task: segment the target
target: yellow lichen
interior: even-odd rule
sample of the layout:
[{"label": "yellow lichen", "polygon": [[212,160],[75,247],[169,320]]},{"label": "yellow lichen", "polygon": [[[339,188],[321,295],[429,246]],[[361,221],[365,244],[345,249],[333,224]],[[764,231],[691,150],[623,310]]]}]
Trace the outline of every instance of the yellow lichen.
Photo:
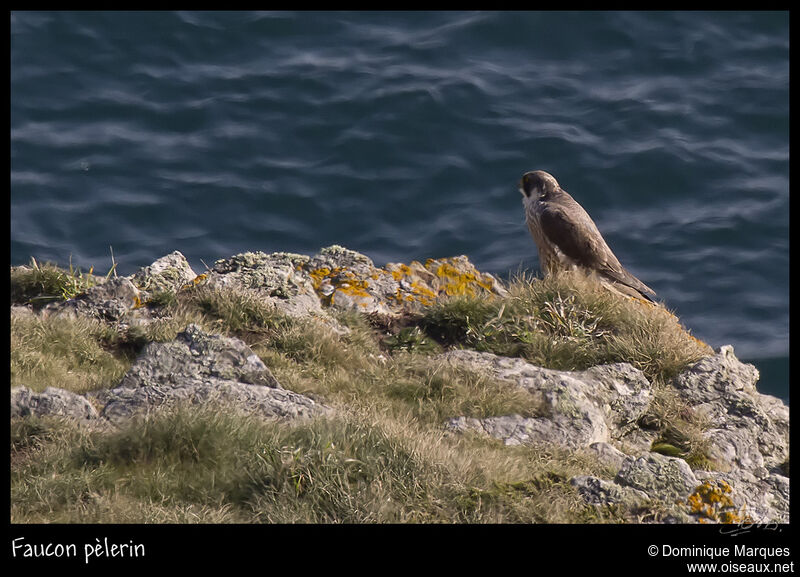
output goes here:
[{"label": "yellow lichen", "polygon": [[399,281],[405,277],[411,276],[412,272],[411,268],[405,264],[400,264],[397,268],[391,271],[392,277],[393,275],[394,280]]},{"label": "yellow lichen", "polygon": [[336,291],[353,296],[366,297],[372,296],[366,290],[369,285],[368,281],[364,280],[351,279],[340,283],[336,285]]},{"label": "yellow lichen", "polygon": [[415,281],[416,282],[411,283],[411,291],[413,296],[412,296],[406,300],[416,300],[425,306],[431,306],[434,302],[436,298],[436,294],[431,290]]},{"label": "yellow lichen", "polygon": [[207,273],[203,273],[198,275],[190,282],[182,285],[179,290],[183,290],[191,288],[196,286],[202,282],[207,279],[208,275]]},{"label": "yellow lichen", "polygon": [[702,523],[715,522],[725,524],[751,522],[750,517],[742,511],[737,510],[730,494],[732,490],[730,484],[723,480],[714,481],[706,480],[694,490],[687,500],[687,504],[690,513],[699,516],[698,522]]},{"label": "yellow lichen", "polygon": [[314,289],[319,293],[323,284],[327,281],[334,289],[329,296],[331,305],[334,301],[334,296],[336,292],[352,296],[370,298],[371,296],[367,290],[369,286],[369,281],[365,279],[360,279],[350,270],[339,267],[331,269],[327,267],[321,267],[319,268],[310,270],[309,273]]},{"label": "yellow lichen", "polygon": [[329,277],[332,273],[330,269],[326,267],[322,267],[317,269],[313,269],[309,271],[309,275],[312,281],[312,284],[315,290],[318,290],[324,280]]},{"label": "yellow lichen", "polygon": [[[484,279],[483,276],[474,272],[462,272],[455,266],[447,261],[452,259],[445,259],[445,261],[440,263],[436,269],[436,274],[444,283],[444,292],[449,296],[456,296],[460,295],[475,296],[476,292],[476,286],[489,291],[493,290],[493,282],[489,279]],[[431,266],[437,262],[430,259],[426,262],[426,266]]]}]

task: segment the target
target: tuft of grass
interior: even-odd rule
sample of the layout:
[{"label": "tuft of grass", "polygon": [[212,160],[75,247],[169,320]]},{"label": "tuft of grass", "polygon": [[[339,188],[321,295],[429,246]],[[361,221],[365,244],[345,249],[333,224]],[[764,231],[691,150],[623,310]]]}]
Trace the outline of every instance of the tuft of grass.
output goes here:
[{"label": "tuft of grass", "polygon": [[78,393],[109,387],[116,384],[130,367],[131,359],[108,350],[102,346],[100,336],[107,330],[101,321],[84,317],[42,317],[31,315],[12,315],[10,328],[11,386],[24,385],[38,392],[50,386],[66,389]]},{"label": "tuft of grass", "polygon": [[670,456],[683,458],[694,469],[719,469],[719,465],[709,457],[709,442],[704,433],[710,426],[707,420],[699,415],[679,397],[675,390],[667,386],[659,385],[654,388],[654,397],[650,404],[647,413],[640,418],[640,426],[658,431],[659,435],[652,443],[651,451]]},{"label": "tuft of grass", "polygon": [[34,309],[38,309],[51,302],[73,298],[84,292],[90,288],[108,279],[116,265],[112,266],[105,278],[93,275],[93,267],[86,273],[82,272],[80,268],[73,267],[71,258],[68,270],[63,269],[52,263],[46,262],[40,265],[33,256],[29,266],[12,267],[10,280],[11,296],[11,305],[20,304],[30,304]]},{"label": "tuft of grass", "polygon": [[418,326],[402,328],[398,333],[385,337],[382,342],[385,347],[391,352],[399,351],[418,352],[430,354],[441,350],[439,346]]},{"label": "tuft of grass", "polygon": [[396,376],[387,382],[386,393],[391,399],[401,400],[412,409],[415,417],[433,425],[458,416],[481,418],[514,414],[530,417],[540,415],[542,410],[541,404],[527,391],[483,374],[441,362],[407,355],[396,361]]},{"label": "tuft of grass", "polygon": [[284,317],[277,313],[273,305],[261,299],[251,291],[232,289],[215,289],[201,285],[196,287],[190,287],[177,294],[173,308],[179,307],[185,310],[191,310],[212,320],[217,329],[231,333],[261,333],[265,332],[282,321]]},{"label": "tuft of grass", "polygon": [[508,298],[492,300],[462,297],[434,305],[419,322],[426,332],[447,346],[462,346],[509,356],[520,356],[537,365],[562,370],[581,370],[600,364],[616,362],[628,362],[643,371],[651,381],[666,382],[687,365],[711,353],[711,348],[689,337],[676,318],[663,307],[639,302],[607,290],[578,271],[547,276],[543,281],[521,276],[511,281]]}]

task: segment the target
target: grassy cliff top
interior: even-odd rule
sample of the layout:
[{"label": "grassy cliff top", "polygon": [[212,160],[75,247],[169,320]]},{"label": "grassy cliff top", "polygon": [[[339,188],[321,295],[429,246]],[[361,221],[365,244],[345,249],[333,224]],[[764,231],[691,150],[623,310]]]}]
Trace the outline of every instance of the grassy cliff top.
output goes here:
[{"label": "grassy cliff top", "polygon": [[[447,296],[414,313],[394,316],[329,310],[343,331],[312,319],[286,315],[250,291],[191,284],[142,304],[150,315],[149,323],[111,323],[80,315],[55,316],[11,308],[11,383],[40,391],[51,385],[80,393],[115,386],[147,343],[170,341],[191,322],[207,331],[241,338],[263,360],[284,388],[311,396],[339,409],[339,416],[286,425],[209,409],[157,415],[116,431],[92,431],[61,420],[29,419],[12,425],[12,522],[570,522],[621,521],[623,512],[586,507],[567,480],[578,474],[602,474],[605,467],[590,454],[532,447],[507,447],[492,439],[445,434],[441,422],[453,416],[534,415],[539,408],[524,391],[438,361],[436,354],[450,348],[466,348],[524,358],[539,366],[564,370],[579,370],[605,363],[626,362],[643,371],[657,391],[649,421],[663,430],[663,442],[701,462],[700,421],[687,414],[669,386],[671,377],[712,350],[692,337],[667,310],[609,292],[580,274],[563,274],[542,280],[522,276],[505,283],[503,294]],[[48,264],[11,269],[11,307],[70,298],[104,279]],[[638,515],[658,517],[656,509]]]}]

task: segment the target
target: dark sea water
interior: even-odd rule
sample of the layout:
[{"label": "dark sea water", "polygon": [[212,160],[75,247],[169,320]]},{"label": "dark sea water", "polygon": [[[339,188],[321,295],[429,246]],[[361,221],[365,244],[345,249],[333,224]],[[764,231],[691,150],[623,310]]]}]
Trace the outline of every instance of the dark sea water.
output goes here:
[{"label": "dark sea water", "polygon": [[538,272],[537,252],[525,226],[517,182],[525,170],[546,169],[586,208],[623,264],[652,288],[697,336],[712,345],[733,344],[737,355],[761,369],[760,390],[789,399],[789,15],[778,12],[315,13],[13,12],[11,18],[11,264],[23,264],[33,257],[107,272],[113,250],[119,273],[128,274],[177,248],[199,273],[217,259],[252,250],[312,253],[336,243],[369,255],[377,264],[467,254],[478,268],[505,277],[519,269]]}]

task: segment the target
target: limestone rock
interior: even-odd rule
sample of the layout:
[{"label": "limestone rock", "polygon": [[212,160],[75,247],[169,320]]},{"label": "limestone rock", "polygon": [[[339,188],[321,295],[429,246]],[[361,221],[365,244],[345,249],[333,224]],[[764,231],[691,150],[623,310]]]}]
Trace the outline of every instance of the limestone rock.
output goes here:
[{"label": "limestone rock", "polygon": [[200,381],[208,379],[219,379],[240,381],[245,383],[279,387],[277,381],[257,355],[242,340],[203,332],[198,326],[192,324],[173,341],[165,343],[149,343],[118,386],[123,387],[143,387],[167,384],[182,384],[188,381]]},{"label": "limestone rock", "polygon": [[102,416],[113,421],[119,421],[158,407],[180,403],[201,404],[223,402],[247,412],[269,417],[289,417],[310,416],[326,412],[327,408],[302,395],[282,389],[269,370],[247,345],[238,339],[205,333],[195,325],[191,325],[171,343],[149,343],[118,386],[112,389],[93,393],[97,400],[104,405]]},{"label": "limestone rock", "polygon": [[[447,361],[475,371],[480,371],[526,389],[537,397],[544,409],[540,416],[504,415],[481,419],[461,416],[451,419],[444,425],[451,431],[472,431],[498,438],[508,445],[549,443],[570,449],[585,448],[616,473],[614,480],[578,477],[572,481],[588,504],[599,505],[619,502],[629,489],[665,506],[665,522],[724,522],[737,519],[758,522],[789,522],[789,481],[783,465],[788,459],[788,408],[778,399],[757,392],[755,385],[758,375],[756,369],[737,360],[731,347],[722,347],[715,356],[702,359],[679,375],[673,383],[684,400],[709,419],[713,426],[705,433],[710,442],[710,455],[720,470],[693,472],[685,460],[649,452],[654,434],[637,426],[637,420],[646,412],[652,397],[650,385],[639,371],[624,363],[593,367],[585,371],[556,371],[534,366],[524,360],[465,350],[453,350],[440,356]],[[703,503],[701,497],[711,495],[705,481],[726,482],[730,493]],[[701,513],[720,503],[730,499],[730,509],[709,516]]]},{"label": "limestone rock", "polygon": [[98,419],[98,412],[84,396],[61,389],[48,387],[41,393],[34,392],[25,386],[11,388],[11,417],[44,416],[56,416],[72,418],[82,421]]},{"label": "limestone rock", "polygon": [[789,458],[789,409],[781,400],[758,392],[755,385],[759,376],[756,368],[737,359],[731,346],[722,346],[714,356],[702,359],[676,377],[673,384],[685,400],[712,423],[712,427],[706,434],[710,441],[711,457],[721,465],[734,469],[754,471],[762,468],[781,474],[780,466]]},{"label": "limestone rock", "polygon": [[620,470],[628,455],[619,450],[609,443],[601,442],[597,442],[589,445],[588,452],[596,457],[604,465],[616,473]]},{"label": "limestone rock", "polygon": [[505,294],[505,289],[491,274],[478,272],[466,256],[438,259],[428,259],[424,265],[414,260],[409,264],[389,263],[383,268],[375,267],[371,259],[359,253],[335,245],[323,249],[308,262],[307,269],[316,290],[324,304],[345,310],[392,315],[413,311],[418,311],[442,298],[458,295]]},{"label": "limestone rock", "polygon": [[251,290],[285,314],[299,317],[311,314],[324,315],[310,279],[302,267],[309,260],[307,256],[283,252],[270,254],[259,252],[247,252],[217,261],[208,275],[204,285],[213,288],[234,288],[242,290]]},{"label": "limestone rock", "polygon": [[650,498],[647,494],[637,489],[621,486],[615,483],[592,476],[577,476],[570,479],[570,484],[575,487],[586,503],[598,506],[604,506],[621,504],[634,507],[642,504]]},{"label": "limestone rock", "polygon": [[161,292],[176,292],[186,285],[192,284],[197,276],[182,253],[177,250],[156,260],[152,264],[142,268],[130,277],[135,286],[146,294],[151,294]]},{"label": "limestone rock", "polygon": [[76,314],[89,316],[108,322],[145,322],[150,319],[147,310],[143,306],[152,295],[161,292],[176,292],[187,284],[191,284],[197,277],[182,254],[178,250],[159,259],[130,276],[105,279],[101,277],[97,284],[76,297],[65,301],[49,304],[44,310],[44,315]]},{"label": "limestone rock", "polygon": [[661,455],[657,453],[650,453],[639,458],[629,457],[624,463],[614,480],[616,484],[640,490],[654,499],[668,503],[673,503],[679,501],[685,501],[699,483],[688,464],[683,459]]},{"label": "limestone rock", "polygon": [[140,292],[128,277],[118,277],[92,287],[85,292],[72,299],[47,305],[44,309],[43,314],[48,315],[75,314],[90,316],[101,320],[114,322],[122,319],[131,311],[141,305],[141,299]]},{"label": "limestone rock", "polygon": [[220,379],[210,379],[206,381],[189,381],[182,384],[170,385],[160,384],[137,388],[118,387],[98,394],[96,398],[105,404],[101,415],[113,423],[119,424],[132,417],[149,413],[163,407],[173,407],[181,405],[225,406],[248,414],[252,414],[267,418],[289,419],[316,416],[327,412],[328,408],[307,397],[287,390]]},{"label": "limestone rock", "polygon": [[522,359],[504,357],[488,353],[465,350],[452,350],[440,356],[445,361],[475,370],[482,371],[526,389],[545,407],[543,416],[527,417],[512,415],[478,419],[462,417],[451,419],[446,426],[452,430],[468,430],[481,431],[508,444],[552,443],[574,449],[588,446],[594,443],[624,438],[635,422],[647,409],[652,395],[649,383],[642,373],[625,363],[611,364],[592,368],[585,371],[558,371],[535,366]]}]

